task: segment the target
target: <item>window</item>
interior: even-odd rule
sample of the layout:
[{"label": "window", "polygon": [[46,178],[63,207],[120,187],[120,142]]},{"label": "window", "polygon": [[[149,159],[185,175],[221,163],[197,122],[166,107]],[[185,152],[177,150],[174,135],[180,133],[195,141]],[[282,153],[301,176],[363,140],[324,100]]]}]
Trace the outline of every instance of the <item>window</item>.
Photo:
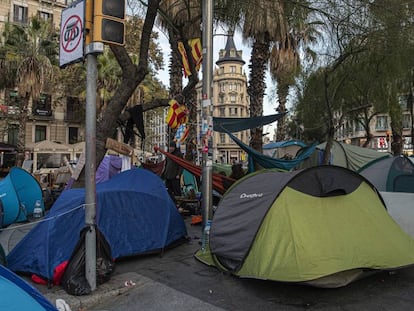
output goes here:
[{"label": "window", "polygon": [[220,74],[224,74],[224,66],[221,66],[220,69]]},{"label": "window", "polygon": [[411,127],[411,118],[409,114],[403,114],[402,121],[402,127],[405,129],[410,129]]},{"label": "window", "polygon": [[28,23],[28,8],[26,7],[21,6],[17,5],[14,5],[13,16],[13,22],[17,23],[26,24]]},{"label": "window", "polygon": [[231,95],[230,97],[230,101],[234,103],[235,101],[236,103],[236,96],[235,95]]},{"label": "window", "polygon": [[230,66],[230,72],[232,73],[236,73],[236,66]]},{"label": "window", "polygon": [[230,52],[230,56],[232,57],[236,57],[236,51],[233,49],[231,49]]},{"label": "window", "polygon": [[68,140],[69,144],[73,144],[78,142],[78,135],[79,129],[76,127],[69,127],[68,136],[69,134]]},{"label": "window", "polygon": [[67,97],[66,116],[66,120],[80,122],[83,118],[84,120],[84,108],[82,104],[78,98],[74,97]]},{"label": "window", "polygon": [[19,104],[20,99],[18,95],[18,92],[14,90],[9,90],[8,93],[9,96],[6,99],[5,97],[6,105],[9,106],[18,106]]},{"label": "window", "polygon": [[219,109],[219,113],[220,117],[224,117],[225,115],[225,108],[224,107],[220,107]]},{"label": "window", "polygon": [[364,128],[362,124],[362,119],[357,121],[356,120],[356,124],[355,127],[356,131],[364,131]]},{"label": "window", "polygon": [[225,144],[226,142],[226,134],[224,133],[220,133],[220,142],[221,144]]},{"label": "window", "polygon": [[39,142],[45,140],[46,140],[46,131],[47,127],[46,126],[36,125],[35,128],[35,142]]},{"label": "window", "polygon": [[236,116],[238,111],[239,110],[235,107],[231,107],[230,110],[230,115],[232,116]]},{"label": "window", "polygon": [[376,122],[375,129],[378,130],[387,130],[388,128],[388,117],[386,116],[377,116],[376,118]]},{"label": "window", "polygon": [[13,125],[9,125],[8,130],[8,143],[13,145],[17,145],[18,139],[18,133],[19,129],[18,125],[14,124]]},{"label": "window", "polygon": [[53,14],[47,12],[39,11],[38,12],[38,17],[43,20],[45,21],[49,21],[49,22],[53,23]]},{"label": "window", "polygon": [[402,110],[406,110],[408,107],[407,102],[408,104],[408,95],[399,95],[398,98],[398,102]]},{"label": "window", "polygon": [[52,115],[51,102],[51,95],[47,94],[41,94],[39,99],[33,101],[33,114],[36,115],[46,116],[50,116]]},{"label": "window", "polygon": [[220,83],[220,92],[225,92],[225,84],[224,83]]}]

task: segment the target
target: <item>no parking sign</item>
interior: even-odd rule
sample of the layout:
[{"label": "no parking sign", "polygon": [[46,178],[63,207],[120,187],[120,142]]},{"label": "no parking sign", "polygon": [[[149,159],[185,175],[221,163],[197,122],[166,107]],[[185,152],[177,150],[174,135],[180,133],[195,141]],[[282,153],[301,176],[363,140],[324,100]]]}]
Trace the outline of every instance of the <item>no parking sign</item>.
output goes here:
[{"label": "no parking sign", "polygon": [[62,11],[61,19],[60,46],[60,66],[62,67],[68,64],[73,63],[83,58],[84,42],[83,38],[84,26],[84,13],[85,7],[84,0],[76,3]]}]

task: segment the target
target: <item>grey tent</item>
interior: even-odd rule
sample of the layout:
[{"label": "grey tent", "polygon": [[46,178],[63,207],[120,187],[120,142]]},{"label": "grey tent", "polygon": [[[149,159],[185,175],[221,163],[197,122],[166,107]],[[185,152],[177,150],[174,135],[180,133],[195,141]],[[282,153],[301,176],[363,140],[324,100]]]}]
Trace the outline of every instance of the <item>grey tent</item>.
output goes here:
[{"label": "grey tent", "polygon": [[361,168],[358,172],[363,176],[373,183],[376,188],[380,191],[395,192],[407,192],[414,193],[414,163],[407,157],[403,155],[389,158],[383,158],[372,161]]}]

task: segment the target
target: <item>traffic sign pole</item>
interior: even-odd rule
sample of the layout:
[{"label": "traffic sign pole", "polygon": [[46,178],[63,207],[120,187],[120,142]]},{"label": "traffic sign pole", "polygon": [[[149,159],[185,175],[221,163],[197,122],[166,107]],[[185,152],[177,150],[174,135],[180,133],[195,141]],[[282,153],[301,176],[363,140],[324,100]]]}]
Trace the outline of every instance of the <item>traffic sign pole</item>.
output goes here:
[{"label": "traffic sign pole", "polygon": [[103,52],[103,44],[99,42],[91,42],[93,30],[92,16],[94,0],[86,0],[85,15],[86,22],[85,41],[87,44],[85,48],[85,52],[87,59],[86,103],[86,121],[85,172],[85,224],[88,229],[85,238],[85,275],[92,291],[96,290],[96,197],[96,107],[96,95],[97,79],[98,75],[97,70],[97,54]]},{"label": "traffic sign pole", "polygon": [[97,74],[97,56],[91,53],[87,55],[87,64],[86,107],[86,137],[85,154],[86,158],[85,163],[85,223],[88,228],[85,238],[85,276],[93,292],[96,288],[96,234],[95,230],[96,218],[96,148],[96,96]]}]

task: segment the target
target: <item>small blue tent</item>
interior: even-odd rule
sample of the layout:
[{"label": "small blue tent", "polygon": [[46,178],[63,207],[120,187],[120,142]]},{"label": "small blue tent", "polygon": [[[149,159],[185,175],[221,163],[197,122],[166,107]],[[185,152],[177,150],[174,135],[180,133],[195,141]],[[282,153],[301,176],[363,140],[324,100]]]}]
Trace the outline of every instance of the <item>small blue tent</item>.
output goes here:
[{"label": "small blue tent", "polygon": [[33,214],[34,207],[37,200],[41,203],[41,207],[44,211],[44,206],[41,187],[35,178],[29,172],[17,167],[13,167],[5,178],[0,181],[0,228],[9,225],[13,223],[27,220],[27,217]]},{"label": "small blue tent", "polygon": [[5,310],[24,311],[28,310],[33,311],[58,311],[49,301],[44,298],[40,292],[21,278],[6,268],[2,265],[0,265],[0,310]]},{"label": "small blue tent", "polygon": [[[114,176],[109,180],[96,185],[96,224],[109,244],[113,258],[118,258],[152,252],[160,251],[172,244],[181,240],[187,235],[185,224],[175,205],[171,199],[161,179],[149,170],[135,168],[123,172]],[[33,273],[50,280],[53,276],[53,272],[56,266],[69,259],[79,239],[81,230],[85,225],[85,214],[84,207],[85,189],[71,189],[62,192],[45,218],[24,237],[7,256],[8,265],[11,270],[16,271]]]}]

